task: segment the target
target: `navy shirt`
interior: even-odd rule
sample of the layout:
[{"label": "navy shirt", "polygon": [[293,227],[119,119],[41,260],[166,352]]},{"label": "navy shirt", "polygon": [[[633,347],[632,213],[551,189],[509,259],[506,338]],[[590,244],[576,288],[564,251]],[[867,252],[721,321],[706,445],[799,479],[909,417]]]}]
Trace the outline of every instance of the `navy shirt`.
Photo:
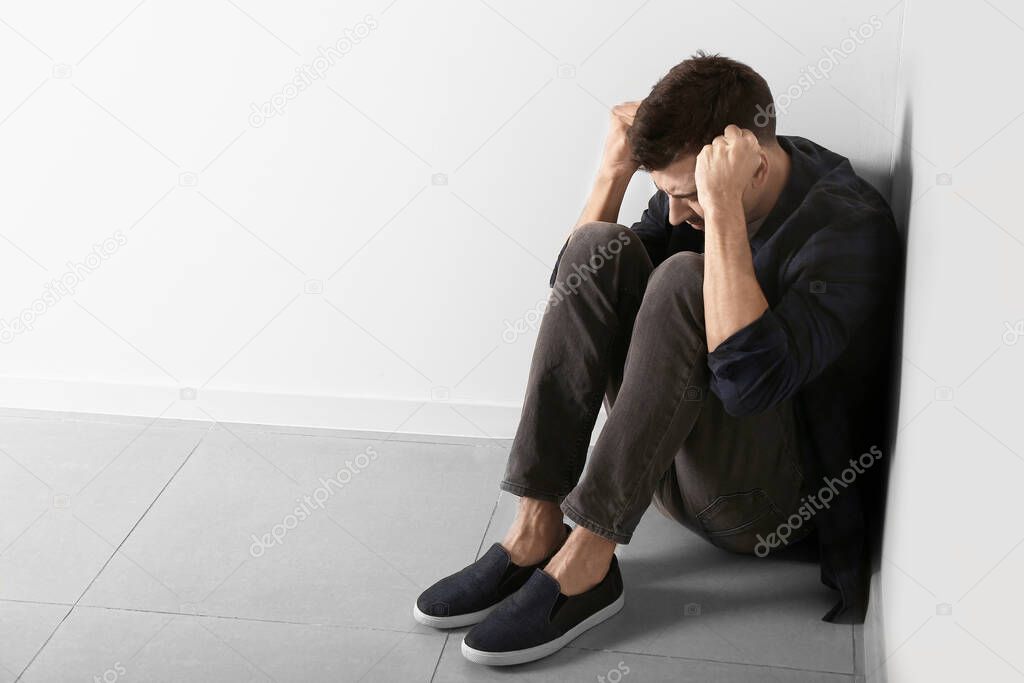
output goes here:
[{"label": "navy shirt", "polygon": [[[881,195],[855,173],[847,159],[803,138],[779,136],[779,143],[791,158],[791,172],[779,199],[751,240],[755,274],[770,307],[763,315],[725,340],[708,357],[712,389],[730,414],[739,416],[757,413],[792,397],[802,438],[806,493],[815,494],[830,481],[837,492],[829,507],[814,513],[823,582],[840,591],[840,602],[823,618],[828,621],[862,619],[867,593],[868,529],[876,525],[870,515],[878,506],[877,488],[881,465],[862,472],[852,484],[839,485],[833,480],[852,468],[849,460],[866,452],[888,454],[889,382],[895,308],[900,296],[901,244],[891,210]],[[655,266],[679,251],[703,252],[704,234],[686,224],[669,225],[667,195],[657,192],[633,230],[643,242]]]}]

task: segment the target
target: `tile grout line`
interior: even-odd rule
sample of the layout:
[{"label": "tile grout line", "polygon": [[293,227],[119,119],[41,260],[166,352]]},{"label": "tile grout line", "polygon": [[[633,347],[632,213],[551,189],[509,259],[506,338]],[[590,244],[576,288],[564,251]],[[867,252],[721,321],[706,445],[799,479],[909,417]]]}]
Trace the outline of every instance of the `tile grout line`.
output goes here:
[{"label": "tile grout line", "polygon": [[442,659],[448,643],[451,634],[446,632],[444,640],[441,646],[440,651],[430,678],[428,683],[433,683],[438,671],[440,663]]},{"label": "tile grout line", "polygon": [[[315,438],[329,438],[376,441],[382,435],[390,433],[385,430],[298,426],[240,422],[220,421],[219,423],[230,427],[249,428],[264,433]],[[130,426],[141,424],[149,418],[128,415],[83,413],[64,414],[59,411],[28,411],[24,414],[2,412],[6,409],[0,406],[0,419],[49,420],[55,419],[63,423],[123,425]],[[406,438],[391,438],[387,440],[397,442],[507,449],[511,444],[512,437],[497,437],[469,436],[407,432],[399,435]],[[215,422],[208,420],[158,417],[149,421],[150,426],[169,429],[207,429]],[[118,421],[118,416],[131,419]]]},{"label": "tile grout line", "polygon": [[53,637],[70,615],[74,609],[74,605],[72,605],[65,614],[57,625],[49,635],[30,660],[16,677],[14,683],[18,683],[37,658],[42,651],[49,643]]},{"label": "tile grout line", "polygon": [[62,602],[58,602],[38,600],[30,600],[10,598],[0,598],[0,603],[10,602],[11,603],[35,605],[56,606],[71,607],[74,603]]},{"label": "tile grout line", "polygon": [[474,560],[479,559],[481,550],[486,539],[492,523],[494,519],[501,496],[500,490],[496,499],[486,525],[484,529],[477,548]]},{"label": "tile grout line", "polygon": [[655,653],[649,653],[625,650],[619,650],[612,648],[593,648],[578,646],[570,644],[565,648],[591,652],[603,652],[644,657],[654,657],[679,661],[719,664],[729,666],[750,667],[783,671],[813,673],[854,678],[858,675],[854,673],[822,669],[806,668],[800,667],[726,660],[680,656]]},{"label": "tile grout line", "polygon": [[855,676],[858,671],[857,660],[858,659],[857,652],[857,642],[855,626],[851,624],[851,652],[852,658],[851,665]]},{"label": "tile grout line", "polygon": [[[478,559],[496,513],[501,496],[501,490],[497,495],[487,522],[484,528],[475,554],[474,559]],[[441,662],[451,636],[451,632],[447,632],[443,641],[429,681],[431,683],[435,680]]]},{"label": "tile grout line", "polygon": [[63,625],[98,578],[107,567],[134,531],[156,503],[173,480],[198,449],[215,425],[211,424],[209,428],[199,438],[181,463],[140,516],[131,528],[87,585],[57,625],[15,679],[15,683],[18,683]]},{"label": "tile grout line", "polygon": [[[484,528],[473,560],[478,559],[496,513],[501,496],[501,492],[497,495],[487,522]],[[432,683],[436,677],[442,659],[451,635],[450,632],[446,634],[442,645],[429,682]]]},{"label": "tile grout line", "polygon": [[[431,636],[429,632],[366,625],[350,624],[323,623],[227,615],[200,613],[178,612],[160,610],[86,604],[77,606],[88,609],[173,616],[203,619],[209,619],[228,620],[253,623],[311,627],[363,631],[371,631],[394,634]],[[68,606],[57,603],[31,603],[35,604],[51,604],[61,606]]]}]

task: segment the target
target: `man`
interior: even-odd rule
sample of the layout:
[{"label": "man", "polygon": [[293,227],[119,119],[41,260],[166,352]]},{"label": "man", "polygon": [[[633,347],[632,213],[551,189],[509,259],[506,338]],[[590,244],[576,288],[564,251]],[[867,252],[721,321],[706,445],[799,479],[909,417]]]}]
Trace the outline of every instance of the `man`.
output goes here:
[{"label": "man", "polygon": [[[803,138],[776,136],[772,94],[763,78],[747,66],[721,56],[700,53],[673,68],[642,102],[616,106],[594,188],[552,274],[553,295],[539,331],[521,419],[500,488],[520,497],[517,517],[505,536],[477,561],[424,591],[413,611],[418,622],[444,628],[472,625],[461,648],[469,660],[494,665],[521,663],[549,655],[623,607],[623,583],[613,550],[628,541],[650,503],[722,549],[759,555],[817,532],[824,582],[840,591],[840,601],[825,620],[857,615],[864,602],[865,517],[862,485],[868,474],[863,464],[846,473],[865,450],[882,442],[885,360],[898,279],[899,244],[891,211],[878,193],[855,174],[847,160]],[[633,228],[615,224],[627,184],[640,167],[648,171],[658,190]],[[583,470],[592,430],[604,396],[609,418]],[[829,488],[828,505],[814,495]]]}]

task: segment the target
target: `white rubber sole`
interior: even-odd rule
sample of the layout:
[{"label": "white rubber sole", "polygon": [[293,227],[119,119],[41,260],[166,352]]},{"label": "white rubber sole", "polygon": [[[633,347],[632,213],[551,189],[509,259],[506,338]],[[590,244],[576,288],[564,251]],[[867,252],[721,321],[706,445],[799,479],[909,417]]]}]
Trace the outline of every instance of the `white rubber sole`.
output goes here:
[{"label": "white rubber sole", "polygon": [[468,660],[475,663],[491,666],[508,666],[521,664],[541,659],[555,653],[567,645],[580,635],[618,613],[624,607],[624,592],[616,601],[585,619],[560,637],[547,643],[525,649],[505,652],[488,652],[475,649],[467,645],[463,639],[461,646],[462,655]]},{"label": "white rubber sole", "polygon": [[442,629],[451,629],[474,625],[484,620],[495,608],[497,604],[479,611],[447,617],[438,617],[426,614],[419,610],[415,604],[413,608],[413,617],[419,623],[430,627]]}]

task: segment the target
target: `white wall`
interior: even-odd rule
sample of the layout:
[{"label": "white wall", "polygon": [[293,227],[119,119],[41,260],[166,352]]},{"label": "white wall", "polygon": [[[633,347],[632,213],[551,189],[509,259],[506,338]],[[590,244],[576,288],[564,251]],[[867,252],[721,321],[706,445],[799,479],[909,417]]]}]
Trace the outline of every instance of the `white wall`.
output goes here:
[{"label": "white wall", "polygon": [[[515,425],[535,334],[507,343],[505,322],[523,319],[546,297],[549,266],[582,205],[598,158],[610,104],[642,96],[667,69],[699,47],[733,56],[759,68],[780,95],[795,87],[781,122],[782,132],[805,135],[850,156],[867,175],[884,187],[891,155],[897,45],[902,5],[886,0],[835,3],[789,2],[417,2],[303,3],[109,0],[102,3],[25,3],[0,6],[0,60],[4,87],[0,91],[0,316],[11,321],[104,238],[122,234],[126,242],[54,304],[40,307],[31,331],[9,334],[0,349],[0,404],[7,406],[470,435],[510,435]],[[277,116],[251,126],[250,104],[266,101],[348,30],[366,35]],[[652,188],[645,177],[636,179],[622,221],[634,221]],[[828,80],[806,75],[831,47],[834,63]],[[874,18],[871,38],[854,43],[848,34]],[[1015,247],[989,227],[981,227],[986,244]]]},{"label": "white wall", "polygon": [[870,682],[887,676],[889,681],[1019,681],[1024,674],[1024,651],[1020,646],[1021,577],[1024,573],[1024,498],[1019,490],[1024,472],[1024,452],[1019,379],[1024,373],[1024,223],[1020,216],[1020,151],[1024,145],[1024,95],[1015,84],[1024,56],[1024,13],[1019,4],[1000,0],[966,6],[914,0],[907,10],[896,128],[904,144],[897,148],[895,202],[898,213],[909,216],[908,255],[900,429],[891,471],[887,521],[880,577],[876,581],[882,642],[869,649]]}]

